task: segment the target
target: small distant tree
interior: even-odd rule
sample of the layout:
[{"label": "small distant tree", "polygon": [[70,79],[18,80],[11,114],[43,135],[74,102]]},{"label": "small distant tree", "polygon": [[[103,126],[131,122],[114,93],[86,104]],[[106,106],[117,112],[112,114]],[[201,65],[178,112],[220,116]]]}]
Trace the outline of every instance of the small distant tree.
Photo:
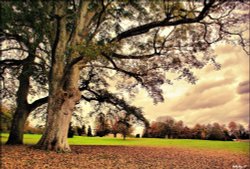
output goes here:
[{"label": "small distant tree", "polygon": [[116,138],[118,133],[119,133],[118,126],[118,118],[113,118],[115,119],[111,119],[110,122],[110,131],[114,136],[114,138]]},{"label": "small distant tree", "polygon": [[123,137],[124,141],[126,139],[127,135],[130,135],[133,131],[132,125],[130,124],[125,120],[122,120],[118,121],[118,126],[117,124],[119,133],[121,133]]},{"label": "small distant tree", "polygon": [[150,127],[146,127],[148,128],[144,128],[142,136],[142,138],[149,138],[150,137],[149,132]]},{"label": "small distant tree", "polygon": [[224,127],[223,129],[224,135],[225,136],[224,139],[226,141],[231,141],[232,140],[229,133],[228,129]]},{"label": "small distant tree", "polygon": [[102,137],[110,133],[110,130],[109,125],[105,117],[105,114],[101,113],[97,116],[95,123],[97,124],[95,124],[96,134],[94,135]]},{"label": "small distant tree", "polygon": [[244,138],[241,139],[250,139],[250,130],[246,130],[244,137]]},{"label": "small distant tree", "polygon": [[238,124],[238,128],[239,138],[242,139],[246,139],[246,131],[243,125],[242,124]]},{"label": "small distant tree", "polygon": [[154,138],[165,138],[167,134],[167,129],[169,133],[168,126],[167,127],[166,123],[160,122],[153,122],[151,125],[149,132],[149,135]]},{"label": "small distant tree", "polygon": [[222,125],[221,127],[219,123],[214,123],[212,129],[210,134],[209,132],[209,136],[208,139],[211,140],[225,140],[225,134],[223,130],[223,129]]},{"label": "small distant tree", "polygon": [[150,128],[144,130],[144,132],[143,137],[147,137],[162,138],[183,138],[185,137],[182,131],[184,129],[184,125],[183,121],[178,121],[176,122],[173,117],[167,116],[161,116],[157,118],[155,122],[152,122]]},{"label": "small distant tree", "polygon": [[[142,116],[138,119],[137,117],[133,115],[133,109],[130,109],[129,107],[129,109],[116,112],[109,111],[106,115],[107,119],[109,119],[109,125],[110,133],[112,133],[115,138],[118,133],[122,134],[126,139],[126,136],[131,134],[133,130],[132,125],[135,124],[140,125],[144,125],[146,129],[147,127],[148,129],[149,123],[147,119],[146,119]],[[139,110],[140,112],[140,109],[136,109]],[[138,112],[137,114],[139,115]]]},{"label": "small distant tree", "polygon": [[72,126],[72,125],[71,121],[69,126],[68,133],[68,138],[73,138],[74,134],[74,130]]},{"label": "small distant tree", "polygon": [[173,138],[180,138],[181,133],[184,127],[183,121],[180,120],[180,121],[174,123],[173,130]]},{"label": "small distant tree", "polygon": [[193,132],[193,138],[196,139],[206,139],[206,135],[207,135],[206,131],[206,127],[204,125],[196,124],[192,130]]},{"label": "small distant tree", "polygon": [[234,139],[238,139],[239,138],[239,134],[238,127],[237,123],[233,121],[231,121],[228,125],[229,130],[231,138]]},{"label": "small distant tree", "polygon": [[92,130],[90,124],[88,127],[87,135],[88,137],[92,137],[93,135],[92,134]]},{"label": "small distant tree", "polygon": [[86,134],[85,127],[86,129],[85,125],[82,125],[82,127],[77,127],[77,132],[79,136],[82,136]]},{"label": "small distant tree", "polygon": [[179,138],[186,139],[191,139],[192,137],[192,131],[189,127],[185,126],[181,132]]},{"label": "small distant tree", "polygon": [[169,138],[173,138],[173,130],[175,122],[175,120],[171,117],[170,117],[166,119],[165,122],[165,126],[166,136]]}]

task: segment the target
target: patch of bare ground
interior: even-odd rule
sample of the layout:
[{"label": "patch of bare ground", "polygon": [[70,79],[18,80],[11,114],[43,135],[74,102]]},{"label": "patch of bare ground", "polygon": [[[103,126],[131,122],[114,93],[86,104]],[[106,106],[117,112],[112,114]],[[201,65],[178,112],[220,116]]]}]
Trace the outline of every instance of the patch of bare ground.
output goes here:
[{"label": "patch of bare ground", "polygon": [[35,149],[28,146],[11,146],[3,145],[1,148],[1,169],[46,169],[44,168],[52,169],[126,169],[199,169],[229,169],[241,167],[245,169],[249,168],[249,162],[248,155],[223,151],[176,148],[142,147],[116,146],[71,146],[72,150],[72,153],[59,153],[40,150]]}]

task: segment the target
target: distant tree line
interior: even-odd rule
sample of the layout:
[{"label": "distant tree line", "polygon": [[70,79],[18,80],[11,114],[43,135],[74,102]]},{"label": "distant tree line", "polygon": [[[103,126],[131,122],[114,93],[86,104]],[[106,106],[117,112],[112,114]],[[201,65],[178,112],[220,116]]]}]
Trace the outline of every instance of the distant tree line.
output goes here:
[{"label": "distant tree line", "polygon": [[151,123],[150,127],[145,129],[142,137],[155,138],[166,138],[187,139],[193,139],[214,140],[223,140],[228,141],[226,140],[241,139],[249,139],[249,130],[246,130],[243,125],[237,123],[232,121],[227,125],[216,123],[204,125],[199,124],[193,125],[195,126],[191,128],[189,127],[184,125],[183,121],[176,121],[172,118],[170,117],[160,121],[156,121]]},{"label": "distant tree line", "polygon": [[113,134],[114,138],[115,136],[116,138],[118,133],[122,135],[124,140],[125,138],[133,132],[132,123],[131,119],[122,115],[118,116],[112,116],[111,118],[102,113],[101,113],[97,115],[95,123],[95,135],[98,136],[102,137],[105,136],[109,134]]},{"label": "distant tree line", "polygon": [[[142,137],[155,138],[165,138],[188,139],[225,140],[242,139],[249,139],[250,135],[249,128],[247,129],[241,124],[233,121],[227,124],[228,125],[216,123],[204,125],[205,124],[197,124],[192,127],[186,126],[183,121],[177,121],[171,117],[167,116],[163,116],[165,117],[160,117],[155,121],[151,123],[149,127],[145,128]],[[118,133],[122,135],[124,139],[133,132],[133,126],[132,128],[133,121],[131,118],[123,116],[123,113],[115,117],[110,117],[104,114],[100,113],[96,117],[93,130],[90,126],[86,127],[85,125],[77,126],[72,126],[72,123],[70,123],[68,131],[68,138],[75,136],[73,135],[86,136],[97,136],[102,137],[112,133],[115,138]],[[13,110],[4,106],[1,107],[0,118],[1,122],[0,128],[0,132],[9,132],[10,130],[11,122],[13,114]],[[24,128],[24,133],[35,134],[41,134],[44,130],[43,126],[38,126],[34,127],[30,125],[29,121],[26,121]],[[140,137],[139,133],[136,137]]]},{"label": "distant tree line", "polygon": [[[68,138],[72,138],[75,135],[83,136],[86,135],[91,137],[93,136],[97,136],[102,137],[111,134],[113,134],[113,137],[117,137],[117,134],[121,134],[124,140],[125,138],[133,132],[132,123],[132,119],[131,119],[128,117],[122,116],[122,115],[114,117],[109,117],[103,113],[99,113],[96,117],[93,130],[89,125],[86,133],[86,126],[84,125],[80,126],[82,127],[76,126],[72,127],[72,123],[70,123],[68,133]],[[92,130],[94,131],[92,135]]]}]

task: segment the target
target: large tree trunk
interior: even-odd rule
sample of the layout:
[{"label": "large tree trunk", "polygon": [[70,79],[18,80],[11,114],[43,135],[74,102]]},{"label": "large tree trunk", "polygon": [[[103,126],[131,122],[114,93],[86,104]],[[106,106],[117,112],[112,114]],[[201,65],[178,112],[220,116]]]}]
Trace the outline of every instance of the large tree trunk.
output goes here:
[{"label": "large tree trunk", "polygon": [[13,144],[11,145],[19,144],[23,144],[23,137],[24,129],[24,125],[27,119],[30,112],[29,107],[28,100],[27,102],[30,83],[29,79],[30,81],[31,71],[31,64],[34,60],[34,58],[35,58],[33,54],[29,54],[28,58],[27,59],[27,64],[23,66],[22,71],[18,78],[19,82],[19,86],[17,91],[16,100],[17,105],[15,113],[13,117],[10,134],[8,140],[6,144]]},{"label": "large tree trunk", "polygon": [[10,134],[8,140],[6,144],[13,145],[23,144],[23,140],[24,126],[29,114],[29,112],[25,109],[20,109],[18,108],[15,113],[13,118],[12,123]]},{"label": "large tree trunk", "polygon": [[41,139],[38,143],[37,146],[41,149],[57,151],[62,152],[69,152],[70,148],[67,140],[68,130],[72,115],[72,113],[76,103],[80,100],[81,96],[80,91],[76,88],[69,88],[66,90],[59,90],[49,97],[49,101],[48,104],[49,104],[47,113],[47,121],[45,131]]},{"label": "large tree trunk", "polygon": [[81,95],[78,84],[80,76],[79,67],[73,60],[80,55],[75,51],[71,52],[67,57],[65,54],[69,46],[74,47],[79,44],[83,42],[85,37],[87,37],[88,33],[87,28],[91,20],[95,13],[95,11],[88,10],[89,4],[92,1],[80,1],[78,15],[76,22],[76,27],[72,34],[67,31],[67,17],[65,17],[67,9],[67,1],[57,1],[55,7],[55,12],[57,16],[57,24],[56,35],[54,43],[52,47],[52,65],[50,73],[49,92],[49,97],[47,113],[47,118],[45,130],[42,137],[36,146],[41,149],[66,152],[71,151],[67,140],[68,130],[73,110],[77,102],[79,102]]}]

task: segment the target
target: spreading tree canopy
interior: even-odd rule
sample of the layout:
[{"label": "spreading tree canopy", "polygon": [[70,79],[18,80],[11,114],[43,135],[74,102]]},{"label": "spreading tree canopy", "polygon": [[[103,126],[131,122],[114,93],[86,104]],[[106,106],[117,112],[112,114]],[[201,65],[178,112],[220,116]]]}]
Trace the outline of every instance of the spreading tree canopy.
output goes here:
[{"label": "spreading tree canopy", "polygon": [[[117,94],[113,93],[108,89],[108,85],[115,79],[117,90],[127,91],[133,96],[140,87],[146,89],[155,103],[164,101],[161,85],[165,83],[172,84],[172,80],[166,76],[166,72],[172,72],[177,74],[179,79],[184,79],[191,83],[195,83],[196,79],[191,70],[203,68],[206,64],[211,63],[218,69],[219,65],[215,62],[215,55],[213,51],[214,44],[223,41],[237,45],[241,45],[246,52],[249,43],[243,34],[246,29],[245,25],[248,21],[248,15],[249,2],[245,1],[209,0],[189,0],[183,1],[179,0],[173,1],[159,0],[155,1],[147,0],[138,1],[92,0],[87,1],[79,0],[62,1],[48,1],[2,2],[3,19],[4,23],[1,27],[1,43],[13,40],[19,44],[18,50],[24,51],[28,54],[36,54],[36,59],[31,60],[34,68],[28,71],[33,77],[42,77],[43,71],[39,71],[43,66],[47,73],[47,79],[43,86],[48,85],[48,100],[46,126],[45,131],[37,146],[43,149],[62,151],[70,151],[67,139],[67,133],[73,110],[76,104],[81,100],[92,103],[98,112],[104,107],[115,112],[123,111],[148,125],[148,123],[144,117],[141,110],[127,103],[121,93]],[[8,70],[16,63],[20,63],[19,74],[25,69],[25,62],[20,62],[20,58],[11,58],[6,54],[1,60],[1,75],[9,76]],[[31,43],[33,48],[23,46],[22,38]],[[30,86],[30,84],[23,84],[21,79],[19,86]],[[34,82],[39,82],[39,78],[35,78]],[[35,66],[37,62],[41,66]]]}]

